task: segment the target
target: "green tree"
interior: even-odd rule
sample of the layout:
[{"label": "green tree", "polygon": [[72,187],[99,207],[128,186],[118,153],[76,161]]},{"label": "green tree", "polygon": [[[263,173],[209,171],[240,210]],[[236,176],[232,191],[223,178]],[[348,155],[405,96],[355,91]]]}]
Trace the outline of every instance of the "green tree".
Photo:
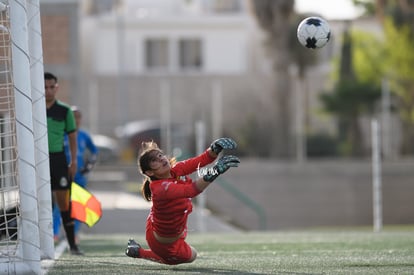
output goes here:
[{"label": "green tree", "polygon": [[[401,154],[410,154],[414,153],[414,146],[412,141],[414,140],[414,38],[414,0],[353,0],[360,4],[375,5],[375,13],[380,21],[383,25],[384,33],[384,38],[383,43],[379,43],[376,48],[372,48],[373,52],[371,56],[380,53],[376,60],[381,62],[375,62],[372,57],[369,62],[376,63],[377,66],[370,66],[372,70],[369,75],[373,76],[378,72],[378,78],[387,77],[390,83],[392,93],[394,97],[396,104],[395,108],[398,112],[402,125],[402,137]],[[363,66],[361,61],[357,67]],[[370,72],[366,67],[364,72]]]},{"label": "green tree", "polygon": [[372,114],[375,109],[376,102],[380,97],[380,88],[370,83],[365,83],[357,81],[342,80],[337,83],[332,93],[323,93],[321,97],[325,110],[337,116],[340,136],[341,148],[341,153],[346,155],[357,156],[362,156],[365,154],[364,150],[361,127],[360,128],[359,119],[366,114]]},{"label": "green tree", "polygon": [[361,117],[366,114],[371,114],[374,112],[376,103],[381,95],[380,87],[374,83],[370,82],[364,82],[358,78],[355,73],[353,59],[353,41],[349,29],[344,32],[341,56],[341,61],[339,65],[339,78],[332,92],[324,92],[320,98],[326,111],[335,115],[338,120],[338,137],[341,144],[341,150],[343,154],[354,156],[361,156],[365,154],[361,127],[359,123]]},{"label": "green tree", "polygon": [[386,62],[386,52],[384,43],[382,38],[378,37],[371,33],[360,31],[353,30],[351,36],[352,34],[353,44],[354,44],[352,57],[353,67],[358,81],[366,83],[371,83],[375,85],[380,86],[384,76],[387,67]]},{"label": "green tree", "polygon": [[397,100],[397,104],[399,116],[401,118],[403,133],[402,137],[401,154],[410,154],[414,153],[414,148],[413,144],[414,138],[414,36],[413,29],[408,25],[403,25],[399,27],[390,20],[386,20],[384,24],[384,30],[386,38],[385,43],[385,47],[387,54],[387,61],[386,74],[390,82],[391,89]]}]

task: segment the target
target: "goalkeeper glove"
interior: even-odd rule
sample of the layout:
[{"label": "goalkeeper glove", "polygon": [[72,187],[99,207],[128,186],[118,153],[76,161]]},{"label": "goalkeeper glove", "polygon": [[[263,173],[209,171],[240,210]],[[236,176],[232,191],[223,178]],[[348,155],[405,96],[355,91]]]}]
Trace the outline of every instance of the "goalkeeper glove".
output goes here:
[{"label": "goalkeeper glove", "polygon": [[207,182],[211,182],[215,180],[217,177],[225,172],[231,167],[237,167],[240,162],[239,158],[235,156],[229,155],[227,155],[222,157],[216,162],[214,166],[208,169],[207,173],[203,176],[203,180]]},{"label": "goalkeeper glove", "polygon": [[233,140],[230,138],[220,138],[216,140],[210,145],[210,148],[214,153],[218,155],[223,149],[234,149],[237,147],[237,143]]}]

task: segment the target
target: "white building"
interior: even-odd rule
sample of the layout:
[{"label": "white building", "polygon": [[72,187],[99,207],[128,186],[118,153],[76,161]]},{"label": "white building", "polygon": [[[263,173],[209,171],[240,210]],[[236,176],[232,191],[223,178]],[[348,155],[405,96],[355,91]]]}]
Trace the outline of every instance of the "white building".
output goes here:
[{"label": "white building", "polygon": [[[116,127],[131,121],[153,119],[186,125],[191,132],[196,121],[203,121],[207,128],[207,140],[223,135],[239,136],[250,131],[250,135],[261,135],[263,142],[270,142],[266,137],[266,131],[277,126],[273,124],[277,106],[275,102],[272,63],[265,52],[264,43],[264,34],[257,25],[250,9],[248,0],[230,0],[226,1],[212,0],[130,0],[120,1],[118,6],[114,6],[112,1],[82,1],[82,10],[90,11],[80,17],[81,69],[81,91],[76,91],[72,101],[86,111],[84,125],[95,133],[114,136]],[[306,104],[312,104],[304,108],[309,114],[318,109],[317,94],[329,81],[330,65],[326,63],[309,76],[316,80],[310,84]],[[330,124],[326,120],[311,116],[310,122],[315,129],[330,128]],[[294,94],[292,90],[292,124],[298,123]],[[335,50],[326,50],[331,55],[338,49],[332,46]],[[292,137],[296,135],[297,127],[293,127]]]}]

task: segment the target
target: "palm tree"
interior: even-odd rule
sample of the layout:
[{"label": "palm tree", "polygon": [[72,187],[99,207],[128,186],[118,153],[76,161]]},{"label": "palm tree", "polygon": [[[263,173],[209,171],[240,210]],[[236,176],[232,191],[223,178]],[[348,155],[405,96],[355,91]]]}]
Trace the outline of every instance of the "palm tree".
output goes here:
[{"label": "palm tree", "polygon": [[277,113],[276,122],[271,133],[273,137],[270,152],[271,156],[289,157],[292,155],[291,133],[290,97],[290,84],[288,67],[291,62],[290,49],[290,32],[289,23],[294,11],[294,0],[251,0],[253,12],[260,26],[267,34],[267,41],[268,49],[273,60],[273,66],[276,86],[275,91],[275,98],[277,106]]}]

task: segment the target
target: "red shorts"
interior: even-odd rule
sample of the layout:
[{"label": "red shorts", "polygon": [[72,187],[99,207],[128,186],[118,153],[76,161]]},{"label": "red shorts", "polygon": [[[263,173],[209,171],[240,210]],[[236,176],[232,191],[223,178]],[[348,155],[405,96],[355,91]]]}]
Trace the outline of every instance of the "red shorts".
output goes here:
[{"label": "red shorts", "polygon": [[161,243],[155,239],[151,223],[148,218],[147,222],[146,233],[146,239],[149,246],[152,251],[156,254],[163,259],[165,264],[174,265],[189,262],[192,256],[192,250],[189,244],[185,242],[186,233],[183,236],[174,242],[169,244],[165,244]]}]

